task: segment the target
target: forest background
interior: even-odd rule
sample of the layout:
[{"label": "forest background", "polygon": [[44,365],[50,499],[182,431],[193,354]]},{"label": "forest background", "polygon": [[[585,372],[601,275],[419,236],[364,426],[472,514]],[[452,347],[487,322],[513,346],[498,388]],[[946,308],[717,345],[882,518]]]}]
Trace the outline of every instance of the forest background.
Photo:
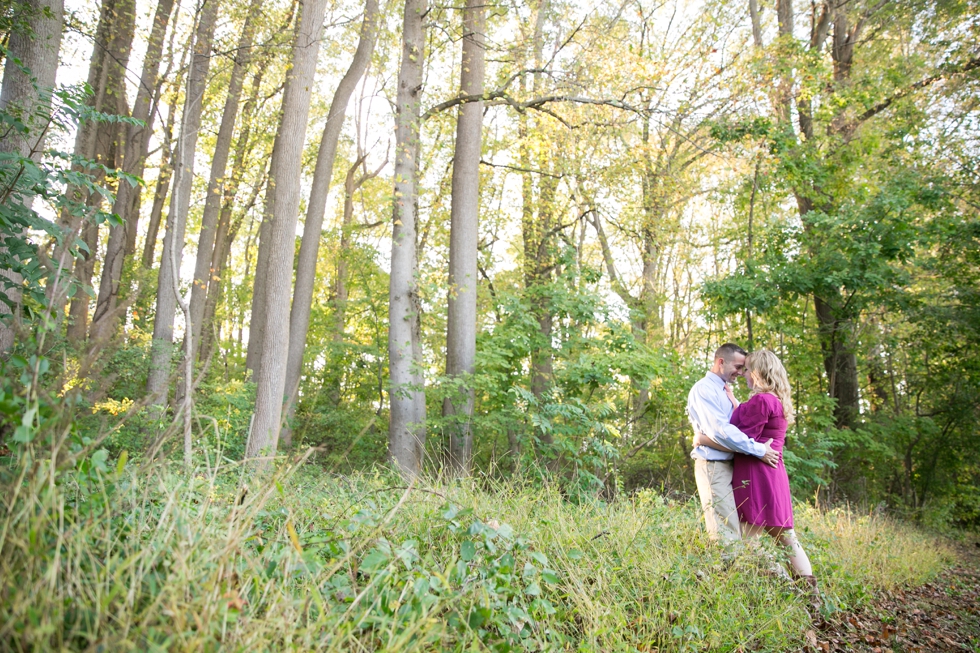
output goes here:
[{"label": "forest background", "polygon": [[98,460],[183,453],[187,464],[216,449],[229,461],[315,447],[314,460],[335,472],[394,462],[404,474],[528,476],[582,500],[652,487],[669,497],[693,494],[685,394],[723,340],[775,351],[788,367],[798,414],[784,455],[795,493],[823,504],[878,506],[939,524],[976,525],[980,519],[980,356],[980,251],[977,70],[980,65],[980,16],[974,2],[711,1],[443,4],[261,0],[248,2],[4,2],[3,90],[4,444],[16,455],[70,411],[70,449]]},{"label": "forest background", "polygon": [[[0,5],[0,632],[0,649],[273,650],[826,650],[813,629],[899,586],[926,582],[954,559],[948,544],[907,522],[942,529],[980,525],[980,221],[978,217],[980,9],[973,0],[685,0],[436,4],[333,0],[1,0]],[[798,530],[820,580],[820,613],[754,554],[725,561],[704,535],[691,469],[686,394],[724,340],[775,351],[788,367],[797,414],[784,455],[797,503]],[[866,642],[912,651],[892,614]]]}]

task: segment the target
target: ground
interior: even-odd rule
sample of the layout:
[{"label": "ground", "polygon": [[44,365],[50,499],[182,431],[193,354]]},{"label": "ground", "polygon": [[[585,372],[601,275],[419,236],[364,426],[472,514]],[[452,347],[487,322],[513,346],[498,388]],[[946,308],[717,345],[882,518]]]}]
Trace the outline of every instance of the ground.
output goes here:
[{"label": "ground", "polygon": [[808,650],[817,653],[852,651],[864,653],[890,653],[980,651],[980,541],[959,546],[960,558],[958,564],[944,572],[931,582],[916,588],[901,588],[881,595],[870,605],[855,613],[841,615],[820,628],[807,632]]}]

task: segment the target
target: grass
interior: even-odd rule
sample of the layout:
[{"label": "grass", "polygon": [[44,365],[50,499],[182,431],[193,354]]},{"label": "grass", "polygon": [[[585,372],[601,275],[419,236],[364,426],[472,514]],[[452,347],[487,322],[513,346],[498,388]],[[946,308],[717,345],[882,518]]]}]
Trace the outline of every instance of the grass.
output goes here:
[{"label": "grass", "polygon": [[[781,581],[764,575],[765,563],[747,554],[727,565],[704,536],[695,502],[671,503],[648,491],[610,503],[572,505],[556,490],[516,480],[508,483],[426,483],[411,487],[383,470],[352,476],[331,475],[312,465],[280,468],[274,475],[253,478],[239,465],[205,466],[188,475],[177,467],[94,469],[57,477],[43,462],[7,469],[0,490],[0,648],[7,650],[249,650],[400,651],[565,650],[592,651],[797,650],[809,625],[804,598]],[[848,609],[880,589],[929,579],[951,560],[952,552],[940,541],[887,518],[839,510],[824,512],[802,505],[797,508],[797,527],[832,609]]]}]

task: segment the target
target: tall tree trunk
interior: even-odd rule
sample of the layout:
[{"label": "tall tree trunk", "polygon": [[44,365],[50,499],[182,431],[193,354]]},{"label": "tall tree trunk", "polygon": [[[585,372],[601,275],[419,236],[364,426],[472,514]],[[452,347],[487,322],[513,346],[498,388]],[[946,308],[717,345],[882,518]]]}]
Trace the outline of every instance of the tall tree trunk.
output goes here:
[{"label": "tall tree trunk", "polygon": [[753,42],[756,48],[760,48],[763,47],[762,33],[761,23],[758,4],[758,0],[748,0],[749,9],[753,38]]},{"label": "tall tree trunk", "polygon": [[[452,179],[451,217],[447,335],[446,376],[464,381],[459,391],[443,400],[443,415],[448,417],[449,453],[448,461],[450,473],[459,476],[469,476],[471,469],[473,440],[471,423],[474,404],[474,391],[468,376],[474,372],[476,345],[479,184],[479,164],[481,159],[483,102],[462,103],[459,110]],[[466,0],[463,16],[463,39],[461,63],[461,93],[465,95],[481,95],[484,90],[486,6],[482,0]]]},{"label": "tall tree trunk", "polygon": [[[91,104],[96,111],[119,115],[129,115],[125,77],[135,29],[135,0],[105,0],[101,14],[89,74],[89,82],[94,92]],[[109,122],[92,122],[81,124],[77,137],[75,154],[85,159],[92,160],[109,168],[121,167],[125,137],[125,125]],[[75,264],[75,277],[82,287],[90,287],[94,270],[99,228],[95,223],[88,223],[81,232],[88,250]],[[66,332],[70,340],[81,341],[86,337],[88,329],[89,295],[85,292],[77,292],[72,299],[70,309],[71,321]],[[100,207],[102,195],[94,193],[85,198],[86,203],[94,209]]]},{"label": "tall tree trunk", "polygon": [[[819,324],[819,336],[828,382],[828,395],[836,401],[834,412],[836,425],[839,429],[852,427],[860,412],[857,358],[854,352],[853,323],[846,310],[846,302],[839,287],[824,287],[812,295]],[[833,12],[830,3],[824,3],[823,12],[813,28],[809,48],[818,53],[822,48],[833,20],[833,46],[830,51],[834,64],[834,83],[839,86],[848,83],[853,59],[854,47],[860,36],[862,21],[852,29],[847,19],[845,4],[834,5]],[[795,189],[798,211],[806,231],[811,232],[813,227],[807,216],[816,206],[815,199],[823,194],[811,181],[809,185]],[[805,141],[812,141],[815,137],[810,99],[797,96],[796,103],[800,131]],[[791,0],[780,0],[778,8],[781,35],[791,37],[793,16]],[[820,203],[822,213],[833,214],[837,209],[831,200]],[[784,95],[782,98],[787,115],[792,100]],[[832,133],[838,123],[838,118],[833,118],[830,125]],[[792,89],[792,81],[788,79],[783,83],[786,89]]]},{"label": "tall tree trunk", "polygon": [[[63,0],[27,0],[26,4],[30,12],[27,29],[15,31],[9,35],[8,47],[10,56],[15,57],[30,71],[29,75],[17,66],[5,65],[0,95],[0,111],[18,116],[28,128],[27,133],[22,134],[13,130],[0,142],[0,153],[13,153],[38,160],[42,151],[48,125],[46,120],[40,118],[48,113],[50,102],[50,92],[55,83],[62,34]],[[15,330],[9,320],[17,321],[21,297],[19,288],[21,280],[20,275],[5,269],[0,271],[10,285],[1,288],[10,304],[0,300],[0,355],[6,352],[13,346]]]},{"label": "tall tree trunk", "polygon": [[[522,172],[522,236],[524,252],[524,285],[525,295],[530,304],[531,312],[538,324],[538,333],[531,350],[531,390],[534,397],[540,400],[552,386],[554,353],[552,344],[553,322],[552,288],[554,257],[552,242],[553,208],[558,179],[550,173],[552,155],[546,152],[535,160],[532,154],[533,147],[530,142],[535,126],[526,112],[519,116],[519,131],[521,138],[520,152]],[[549,5],[549,0],[540,0],[536,10],[530,44],[531,67],[536,71],[542,69],[543,33]],[[541,73],[536,72],[532,75],[531,92],[534,97],[540,94]],[[547,448],[554,442],[550,432],[538,431],[538,438]],[[536,197],[531,169],[541,170]],[[521,77],[522,91],[526,93],[528,76]]]},{"label": "tall tree trunk", "polygon": [[[532,312],[538,324],[538,337],[531,353],[531,391],[538,400],[552,387],[554,351],[552,346],[553,328],[552,284],[555,261],[552,243],[554,220],[554,202],[558,180],[555,175],[545,174],[540,182],[536,217],[533,209],[529,212],[532,225],[524,225],[525,269],[525,289],[529,297]],[[551,434],[541,432],[540,437],[545,444],[551,444]],[[538,166],[545,169],[550,167],[550,162],[543,157],[538,162]]]},{"label": "tall tree trunk", "polygon": [[300,196],[300,173],[311,95],[323,26],[326,0],[308,0],[302,8],[283,100],[282,117],[276,147],[279,156],[273,160],[270,175],[272,221],[269,231],[268,273],[264,278],[256,276],[256,285],[266,283],[266,318],[258,367],[256,403],[252,429],[246,449],[246,456],[252,459],[264,451],[274,452],[277,447],[281,423],[290,327],[289,315],[297,221]]},{"label": "tall tree trunk", "polygon": [[171,361],[173,354],[173,330],[176,311],[180,264],[193,179],[193,170],[198,136],[202,118],[203,100],[211,57],[211,49],[218,3],[212,0],[202,0],[194,41],[194,51],[188,76],[187,86],[173,175],[174,182],[159,274],[147,390],[153,404],[161,406],[166,404]]},{"label": "tall tree trunk", "polygon": [[[286,374],[286,411],[290,419],[294,414],[308,330],[322,226],[336,152],[350,97],[370,62],[376,39],[378,16],[378,0],[367,0],[358,45],[348,70],[339,83],[329,110],[320,143],[296,271],[296,282],[290,317],[290,336]],[[284,446],[292,445],[288,427],[284,437]]]},{"label": "tall tree trunk", "polygon": [[253,191],[252,198],[234,226],[230,223],[235,201],[245,169],[246,160],[252,152],[251,124],[257,105],[262,82],[270,57],[266,56],[261,59],[257,70],[253,76],[250,94],[242,110],[242,130],[239,135],[229,182],[224,185],[223,204],[215,236],[214,252],[212,258],[215,268],[208,281],[208,288],[204,311],[202,317],[200,359],[205,361],[210,355],[213,344],[212,323],[222,290],[222,281],[232,242],[237,234],[238,226],[244,214],[250,211],[264,182],[257,184]]},{"label": "tall tree trunk", "polygon": [[[168,115],[163,131],[160,162],[153,203],[141,258],[142,267],[148,270],[153,266],[163,208],[169,192],[174,162],[173,139],[176,111],[176,97],[169,105]],[[149,115],[156,115],[163,102],[163,86],[166,81],[173,95],[177,95],[177,90],[183,86],[188,55],[192,55],[193,40],[182,47],[179,61],[175,61],[175,40],[177,29],[171,30],[166,56],[167,67],[158,80],[158,88],[154,93],[154,101]],[[127,253],[135,253],[135,231],[127,234]],[[169,78],[176,62],[177,72],[174,79]],[[177,2],[178,12],[181,5]]]},{"label": "tall tree trunk", "polygon": [[260,189],[265,183],[265,172],[263,178],[255,187],[250,198],[243,206],[240,213],[233,224],[230,220],[234,202],[233,195],[226,201],[216,236],[215,252],[214,257],[216,268],[209,282],[208,295],[203,318],[205,327],[202,333],[200,360],[205,361],[210,357],[215,343],[214,330],[212,326],[217,307],[222,295],[231,246],[235,239],[245,216],[252,210],[257,200]]},{"label": "tall tree trunk", "polygon": [[851,332],[852,322],[838,318],[839,310],[829,302],[818,296],[814,296],[814,303],[819,324],[821,346],[824,356],[824,365],[829,384],[828,395],[837,401],[834,410],[835,421],[838,428],[849,428],[853,425],[859,413],[859,394],[857,360],[852,347],[853,334]]},{"label": "tall tree trunk", "polygon": [[388,346],[390,387],[389,456],[404,476],[415,477],[420,473],[424,454],[426,409],[421,355],[420,314],[417,279],[418,254],[417,250],[418,202],[417,196],[420,106],[423,77],[425,32],[423,19],[428,10],[426,0],[405,0],[402,37],[402,50],[397,86],[395,135],[394,188],[391,268],[389,282],[389,331]]},{"label": "tall tree trunk", "polygon": [[255,29],[254,20],[260,10],[263,0],[251,0],[244,22],[240,39],[235,52],[234,62],[211,164],[210,175],[203,214],[191,292],[190,309],[192,328],[185,337],[191,337],[195,352],[199,350],[208,285],[215,263],[213,259],[215,238],[223,197],[222,188],[226,182],[227,165],[231,148],[245,74],[251,60],[251,53]]},{"label": "tall tree trunk", "polygon": [[261,350],[267,318],[267,283],[271,237],[271,227],[273,219],[274,197],[276,183],[272,173],[279,168],[280,146],[283,135],[281,130],[276,133],[270,160],[270,173],[266,186],[263,216],[258,232],[258,239],[249,327],[249,336],[246,355],[246,370],[251,373],[251,379],[257,379],[261,361]]},{"label": "tall tree trunk", "polygon": [[163,130],[163,139],[161,147],[161,159],[148,226],[146,239],[142,253],[141,264],[144,269],[148,270],[153,267],[156,247],[164,205],[168,196],[174,163],[173,134],[176,110],[172,107],[166,124]]},{"label": "tall tree trunk", "polygon": [[[246,369],[253,379],[257,378],[261,357],[261,347],[263,342],[267,308],[266,296],[268,268],[268,259],[271,237],[270,227],[272,219],[274,187],[276,182],[271,172],[278,168],[278,160],[280,156],[280,142],[283,135],[277,130],[270,159],[270,173],[265,194],[265,205],[262,220],[258,230],[258,248],[255,265],[254,279],[263,281],[254,283],[252,296],[246,359]],[[280,124],[282,119],[282,107],[280,107]],[[295,0],[290,15],[296,8]],[[294,33],[299,27],[298,23],[294,28]]]},{"label": "tall tree trunk", "polygon": [[[94,341],[106,341],[114,333],[118,320],[116,305],[118,300],[124,260],[131,235],[135,236],[138,223],[140,186],[132,186],[124,181],[119,184],[113,209],[123,224],[110,226],[98,297],[91,327],[91,336]],[[159,92],[158,78],[164,39],[175,0],[160,0],[157,6],[131,117],[145,124],[126,126],[125,151],[122,160],[122,170],[128,174],[141,177],[143,173],[154,117],[151,113],[155,95]]]}]

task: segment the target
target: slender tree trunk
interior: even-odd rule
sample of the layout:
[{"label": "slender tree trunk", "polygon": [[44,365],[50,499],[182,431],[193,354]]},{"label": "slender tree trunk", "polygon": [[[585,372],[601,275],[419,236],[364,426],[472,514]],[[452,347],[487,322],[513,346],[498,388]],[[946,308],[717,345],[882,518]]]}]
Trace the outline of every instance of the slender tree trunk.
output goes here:
[{"label": "slender tree trunk", "polygon": [[[103,6],[90,68],[89,82],[94,92],[91,105],[97,111],[119,115],[129,115],[125,77],[135,29],[135,0],[107,0]],[[80,125],[76,145],[76,155],[112,168],[121,167],[126,130],[122,124],[105,122],[90,122]],[[85,288],[91,285],[98,242],[99,226],[89,222],[81,231],[88,250],[75,264],[75,275],[79,284]],[[89,295],[85,292],[76,292],[71,302],[70,311],[71,319],[67,331],[68,339],[75,341],[85,340],[88,329]],[[84,199],[93,210],[99,207],[102,201],[101,194],[92,194]],[[72,231],[79,228],[73,223]],[[69,218],[72,223],[79,218]]]},{"label": "slender tree trunk", "polygon": [[[197,140],[202,118],[203,99],[211,57],[211,49],[218,3],[211,0],[202,0],[194,41],[194,53],[191,61],[173,176],[174,184],[159,274],[150,366],[147,387],[152,403],[159,406],[166,405],[171,360],[173,355],[173,328],[178,299],[178,278],[191,192]],[[193,327],[189,323],[185,328]]]},{"label": "slender tree trunk", "polygon": [[153,267],[155,252],[164,205],[168,196],[174,162],[173,141],[173,133],[176,111],[172,108],[169,113],[168,120],[163,132],[161,163],[155,188],[154,199],[151,209],[146,238],[143,249],[141,263],[143,268],[148,270]]},{"label": "slender tree trunk", "polygon": [[263,218],[259,226],[249,330],[249,337],[246,355],[246,368],[251,374],[252,380],[257,379],[261,362],[261,349],[267,317],[267,285],[265,281],[268,277],[273,201],[273,195],[275,191],[275,180],[271,172],[279,167],[278,162],[282,132],[276,133],[270,163],[270,175],[267,181]]},{"label": "slender tree trunk", "polygon": [[[153,265],[160,224],[164,205],[169,192],[169,186],[174,162],[173,139],[176,112],[174,99],[169,105],[168,115],[164,129],[157,183],[146,236],[141,258],[141,264],[144,269],[151,269]],[[180,60],[175,62],[175,44],[177,29],[171,30],[166,56],[167,68],[158,78],[158,87],[154,93],[154,101],[149,115],[156,115],[163,102],[163,89],[165,80],[171,90],[175,91],[183,86],[188,56],[192,54],[193,40],[181,48]],[[135,252],[136,232],[127,233],[127,255]],[[173,80],[169,78],[177,62],[177,74]],[[178,13],[180,6],[179,0],[176,5]]]},{"label": "slender tree trunk", "polygon": [[216,339],[212,326],[217,307],[222,295],[231,246],[235,239],[245,216],[252,210],[257,200],[260,188],[264,185],[264,178],[253,190],[251,197],[243,206],[240,213],[235,222],[231,223],[230,219],[233,208],[233,196],[227,200],[222,211],[222,216],[216,236],[215,252],[214,257],[216,268],[209,282],[208,295],[203,318],[205,327],[202,333],[200,360],[204,361],[210,357]]},{"label": "slender tree trunk", "polygon": [[[286,411],[290,418],[294,415],[308,330],[322,226],[337,147],[350,97],[370,62],[376,39],[378,16],[378,0],[367,0],[358,45],[348,71],[340,81],[329,110],[321,139],[306,217],[296,273],[296,282],[290,317],[290,337],[286,375]],[[292,445],[288,427],[284,435],[283,445]]]},{"label": "slender tree trunk", "polygon": [[[110,226],[98,297],[92,323],[91,336],[94,341],[105,342],[114,333],[118,320],[116,306],[119,296],[123,265],[130,236],[135,234],[138,224],[140,187],[124,182],[119,183],[113,210],[122,220],[122,224]],[[132,117],[143,122],[144,126],[134,125],[126,126],[125,153],[122,159],[122,168],[127,174],[142,176],[150,139],[154,117],[151,113],[155,94],[159,92],[158,77],[166,31],[175,0],[159,0],[156,10],[139,85],[133,107]]]},{"label": "slender tree trunk", "polygon": [[247,159],[252,152],[251,123],[256,109],[262,81],[270,58],[267,56],[262,58],[257,71],[253,76],[250,94],[244,105],[242,113],[242,130],[239,136],[229,182],[224,186],[223,206],[219,219],[215,237],[214,252],[212,258],[216,267],[208,280],[208,291],[202,321],[200,360],[209,358],[213,342],[212,323],[222,290],[222,281],[232,242],[237,234],[238,226],[244,216],[254,205],[264,181],[255,185],[251,199],[233,228],[230,222],[234,204],[243,176]]},{"label": "slender tree trunk", "polygon": [[[0,94],[0,111],[18,116],[28,128],[27,134],[22,134],[13,130],[0,142],[0,152],[17,154],[39,160],[48,126],[42,116],[46,115],[50,106],[50,92],[55,85],[62,32],[63,0],[28,0],[26,4],[30,11],[28,29],[15,31],[9,35],[8,48],[11,56],[19,59],[35,80],[14,65],[5,65]],[[0,354],[6,353],[14,344],[15,324],[19,319],[20,291],[21,275],[5,269],[0,272],[6,279],[0,290],[5,294],[7,302],[0,300]]]},{"label": "slender tree trunk", "polygon": [[231,148],[245,74],[250,63],[255,28],[254,21],[264,0],[251,0],[244,22],[241,36],[236,51],[230,80],[211,164],[210,176],[203,214],[191,292],[190,311],[193,326],[188,336],[192,337],[195,351],[200,348],[200,344],[208,285],[215,264],[213,259],[215,238],[223,197],[222,188],[226,182],[227,165]]},{"label": "slender tree trunk", "polygon": [[[530,141],[535,128],[529,116],[522,114],[519,119],[519,129],[521,136],[521,167],[526,171],[522,173],[522,235],[524,251],[524,277],[525,295],[530,304],[531,312],[538,324],[538,331],[531,350],[531,392],[540,401],[552,386],[554,353],[552,344],[553,328],[552,282],[554,266],[554,249],[552,245],[553,208],[558,179],[549,173],[553,155],[547,151],[535,159]],[[542,69],[543,33],[549,6],[549,0],[541,0],[536,10],[533,30],[530,41],[532,67],[536,70]],[[541,73],[535,72],[532,77],[531,92],[536,97],[540,92]],[[553,442],[552,433],[538,430],[538,440],[548,448]],[[535,168],[542,170],[536,198],[531,170]],[[522,91],[527,92],[527,76],[522,76]]]},{"label": "slender tree trunk", "polygon": [[752,28],[753,40],[755,47],[759,48],[763,47],[761,22],[758,4],[758,0],[748,0],[749,11]]},{"label": "slender tree trunk", "polygon": [[266,319],[262,337],[261,356],[258,367],[256,405],[252,428],[245,454],[250,458],[276,450],[281,426],[290,325],[289,316],[297,220],[300,197],[300,174],[311,96],[322,31],[326,0],[308,0],[302,8],[283,100],[282,117],[276,146],[279,156],[273,160],[270,175],[272,222],[269,229],[268,268],[266,277],[256,277],[256,287],[265,282]]},{"label": "slender tree trunk", "polygon": [[[532,223],[524,226],[525,266],[525,289],[528,294],[532,312],[538,324],[538,338],[531,352],[531,392],[539,400],[552,387],[554,351],[552,344],[553,330],[553,307],[551,302],[554,258],[551,233],[554,221],[554,201],[558,179],[549,173],[542,178],[538,197],[536,218],[530,210]],[[539,436],[545,444],[551,445],[551,434],[541,432]],[[538,163],[540,167],[547,169],[550,163],[543,156]]]},{"label": "slender tree trunk", "polygon": [[418,253],[417,248],[418,204],[417,194],[420,106],[423,77],[425,32],[423,19],[428,10],[426,0],[405,0],[402,39],[402,50],[397,86],[395,135],[394,190],[391,270],[389,288],[389,335],[388,342],[390,389],[389,456],[404,476],[412,478],[420,474],[424,452],[426,408],[420,337],[420,307],[417,282]]},{"label": "slender tree trunk", "polygon": [[[268,270],[268,259],[271,236],[270,228],[272,219],[274,189],[276,181],[271,171],[278,169],[282,132],[277,130],[270,159],[270,173],[267,183],[263,216],[258,232],[258,249],[256,258],[254,279],[263,281],[254,283],[250,312],[249,333],[246,356],[246,369],[253,380],[258,377],[267,311],[266,295]],[[291,9],[295,12],[296,6],[295,1]],[[282,118],[280,109],[279,122]],[[298,24],[294,30],[298,29]]]},{"label": "slender tree trunk", "polygon": [[[474,404],[474,392],[469,377],[474,371],[476,344],[478,229],[479,199],[479,163],[481,158],[483,101],[462,104],[459,109],[452,179],[452,186],[446,372],[447,377],[461,381],[460,390],[444,400],[443,415],[450,418],[448,422],[450,473],[459,476],[469,476],[471,469],[473,441],[471,423]],[[480,95],[484,92],[486,6],[482,0],[467,0],[463,12],[463,41],[461,63],[461,94]]]}]

